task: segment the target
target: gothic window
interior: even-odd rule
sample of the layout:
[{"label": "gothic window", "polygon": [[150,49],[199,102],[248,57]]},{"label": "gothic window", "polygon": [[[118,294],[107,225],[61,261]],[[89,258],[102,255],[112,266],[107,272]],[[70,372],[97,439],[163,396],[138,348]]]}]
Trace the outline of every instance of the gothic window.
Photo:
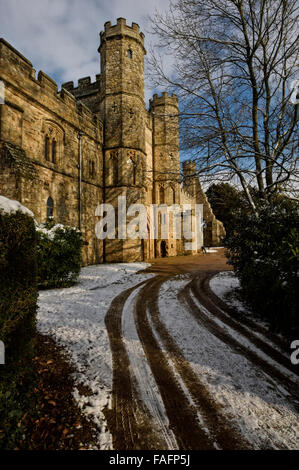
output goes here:
[{"label": "gothic window", "polygon": [[165,191],[163,187],[161,187],[160,186],[159,195],[160,204],[164,204],[165,202]]},{"label": "gothic window", "polygon": [[44,145],[44,153],[45,159],[53,164],[59,164],[61,158],[63,154],[64,140],[64,130],[60,126],[60,125],[52,121],[48,120],[43,122],[43,131],[45,136]]},{"label": "gothic window", "polygon": [[47,218],[49,218],[53,217],[54,205],[53,198],[52,200],[51,196],[47,198],[47,203],[46,210],[47,208],[46,215],[47,213]]},{"label": "gothic window", "polygon": [[52,163],[56,163],[56,141],[54,138],[52,141]]},{"label": "gothic window", "polygon": [[49,159],[49,148],[50,140],[48,136],[46,134],[45,139],[44,155],[46,160],[48,161]]},{"label": "gothic window", "polygon": [[131,49],[130,48],[127,52],[127,55],[129,59],[132,59],[133,57],[133,53]]}]

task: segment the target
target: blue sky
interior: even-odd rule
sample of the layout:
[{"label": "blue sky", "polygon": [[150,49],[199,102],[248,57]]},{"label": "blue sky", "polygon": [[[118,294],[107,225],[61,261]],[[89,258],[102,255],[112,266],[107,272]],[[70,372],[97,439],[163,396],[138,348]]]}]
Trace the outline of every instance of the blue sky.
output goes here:
[{"label": "blue sky", "polygon": [[[90,75],[93,79],[100,70],[99,55],[97,51],[99,43],[99,32],[103,29],[105,21],[110,21],[114,24],[119,16],[127,19],[127,23],[137,22],[146,36],[146,48],[152,39],[147,32],[149,30],[148,15],[152,14],[156,8],[160,11],[167,9],[170,0],[0,0],[0,36],[4,38],[29,59],[37,70],[42,70],[56,80],[59,85],[63,82]],[[154,90],[150,88],[150,83],[146,81],[146,99],[150,97]]]}]

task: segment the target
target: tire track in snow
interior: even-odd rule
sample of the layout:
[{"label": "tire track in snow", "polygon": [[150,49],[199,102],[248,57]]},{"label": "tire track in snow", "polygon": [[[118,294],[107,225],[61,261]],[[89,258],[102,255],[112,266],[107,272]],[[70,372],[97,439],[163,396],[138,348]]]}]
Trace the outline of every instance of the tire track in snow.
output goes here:
[{"label": "tire track in snow", "polygon": [[[211,289],[209,283],[213,275],[201,276],[196,280],[196,296],[202,305],[204,306],[209,310],[212,308],[214,312],[221,321],[250,340],[257,347],[276,362],[293,373],[298,376],[299,372],[298,367],[292,364],[288,356],[279,351],[284,349],[283,343],[277,338],[260,325],[259,325],[243,316],[240,319],[240,314],[234,309],[225,304]],[[270,341],[276,348],[267,342]],[[256,335],[256,333],[262,335],[262,337]]]},{"label": "tire track in snow", "polygon": [[153,425],[145,407],[139,398],[134,380],[131,374],[129,359],[122,336],[122,313],[126,302],[132,292],[147,281],[143,281],[135,286],[123,292],[113,300],[107,313],[105,319],[105,323],[108,333],[112,355],[113,373],[112,408],[104,411],[110,431],[113,437],[113,447],[118,450],[147,449],[151,450],[164,448],[166,444],[161,437],[153,432]]},{"label": "tire track in snow", "polygon": [[[170,279],[170,276],[162,278],[158,276],[145,284],[138,296],[136,308],[136,318],[137,330],[147,356],[148,361],[160,390],[171,426],[181,449],[215,449],[215,440],[218,447],[225,449],[247,449],[251,446],[237,431],[230,426],[226,419],[221,413],[219,408],[206,388],[200,381],[190,365],[185,359],[182,353],[162,322],[160,318],[158,307],[158,295],[161,284]],[[147,316],[146,307],[148,307],[152,322],[168,354],[165,354],[162,350]],[[171,358],[172,362],[185,386],[180,385],[179,380],[169,364],[167,356]],[[202,419],[205,425],[198,420],[198,411]],[[186,395],[184,389],[189,391],[190,396]],[[192,399],[196,406],[192,406]]]},{"label": "tire track in snow", "polygon": [[[196,277],[181,291],[180,297],[189,307],[190,311],[195,319],[201,324],[205,326],[209,331],[234,350],[245,357],[270,377],[277,379],[284,388],[290,393],[293,398],[292,403],[298,412],[298,385],[274,366],[268,362],[256,352],[243,344],[243,339],[238,332],[234,334],[234,330],[229,331],[229,327],[225,328],[225,323],[222,328],[217,322],[217,312],[215,312],[213,307],[211,304],[209,309],[205,309],[201,304],[200,300],[201,296],[198,292],[198,288],[196,282]],[[192,298],[192,294],[194,295],[194,299]],[[215,315],[215,319],[211,318]],[[246,340],[250,343],[250,339]],[[199,305],[195,302],[198,301]]]},{"label": "tire track in snow", "polygon": [[131,369],[136,379],[136,386],[140,397],[152,417],[155,424],[155,431],[161,434],[166,444],[165,449],[173,450],[178,448],[175,437],[172,431],[169,427],[169,423],[162,399],[155,381],[145,357],[144,351],[137,332],[134,317],[134,311],[137,294],[141,287],[139,287],[132,292],[124,306],[122,318],[123,339],[127,351]]}]

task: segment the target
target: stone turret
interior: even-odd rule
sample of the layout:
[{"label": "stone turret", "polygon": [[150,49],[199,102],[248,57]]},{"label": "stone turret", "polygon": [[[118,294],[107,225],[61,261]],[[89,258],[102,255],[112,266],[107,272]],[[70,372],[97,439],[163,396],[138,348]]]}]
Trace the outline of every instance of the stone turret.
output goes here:
[{"label": "stone turret", "polygon": [[179,195],[180,191],[179,180],[180,167],[179,158],[179,128],[178,124],[179,116],[178,100],[176,95],[163,92],[162,96],[154,95],[150,102],[150,113],[152,117],[153,147],[153,169],[155,189],[156,201],[159,202],[159,188],[163,186],[165,191],[170,186],[174,189],[175,193],[173,200],[168,202],[172,204],[174,202],[179,203],[180,199]]},{"label": "stone turret", "polygon": [[109,152],[117,152],[119,161],[119,184],[131,185],[124,173],[125,163],[133,154],[143,160],[145,153],[145,115],[144,92],[144,56],[146,52],[144,48],[144,36],[139,30],[139,26],[134,22],[130,28],[124,18],[118,18],[116,26],[109,22],[105,23],[105,31],[100,33],[101,42],[99,49],[101,56],[101,76],[100,109],[105,128],[105,154],[109,160]]},{"label": "stone turret", "polygon": [[[117,18],[117,24],[113,25],[109,22],[105,23],[105,30],[100,33],[100,46],[98,50],[101,56],[100,114],[104,124],[104,149],[105,201],[117,206],[118,196],[125,196],[128,207],[133,203],[146,203],[145,170],[146,172],[145,132],[146,112],[144,100],[144,57],[146,53],[144,46],[144,36],[136,22],[129,26],[124,18]],[[106,243],[105,252],[107,261],[124,259],[139,260],[144,258],[144,247],[141,241],[118,240]]]}]

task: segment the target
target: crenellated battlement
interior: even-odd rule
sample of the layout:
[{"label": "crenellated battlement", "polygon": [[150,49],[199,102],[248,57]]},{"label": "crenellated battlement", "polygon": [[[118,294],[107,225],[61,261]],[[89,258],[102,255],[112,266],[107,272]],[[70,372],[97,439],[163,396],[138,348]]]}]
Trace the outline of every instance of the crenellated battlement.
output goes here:
[{"label": "crenellated battlement", "polygon": [[0,59],[2,58],[5,50],[6,50],[6,55],[17,56],[17,57],[22,63],[28,67],[28,68],[33,69],[32,63],[16,49],[9,43],[3,38],[0,38]]},{"label": "crenellated battlement", "polygon": [[173,93],[163,92],[161,96],[157,95],[159,94],[154,94],[152,99],[149,100],[150,108],[151,109],[152,109],[157,106],[164,106],[168,105],[177,107],[178,109],[178,96]]},{"label": "crenellated battlement", "polygon": [[133,22],[132,26],[126,25],[126,18],[117,18],[117,25],[112,25],[111,21],[106,22],[104,26],[104,31],[100,31],[100,36],[101,40],[100,49],[103,43],[113,37],[118,36],[127,36],[137,41],[142,44],[144,49],[144,33],[140,32],[140,28],[138,24]]},{"label": "crenellated battlement", "polygon": [[100,90],[101,88],[101,74],[97,74],[94,82],[91,81],[91,77],[89,76],[78,79],[78,85],[74,86],[74,81],[67,82],[62,84],[62,89],[66,89],[70,93],[73,95],[78,102],[82,102],[89,107],[89,108],[93,113],[97,113],[99,111],[98,107]]},{"label": "crenellated battlement", "polygon": [[191,160],[187,160],[182,163],[183,170],[183,174],[184,176],[188,176],[193,175],[191,176],[196,176],[196,162]]},{"label": "crenellated battlement", "polygon": [[58,94],[58,86],[56,82],[50,77],[42,71],[39,71],[38,73],[38,77],[37,79],[41,86],[42,87],[48,90],[49,90],[49,92],[53,93],[54,96]]},{"label": "crenellated battlement", "polygon": [[0,79],[9,87],[10,82],[14,87],[18,87],[29,96],[42,105],[50,106],[52,111],[76,121],[80,120],[80,122],[84,121],[86,126],[95,128],[96,124],[92,111],[84,104],[79,102],[76,98],[74,90],[91,90],[94,92],[99,90],[100,78],[100,74],[96,75],[96,81],[92,83],[90,77],[86,77],[78,79],[78,87],[75,88],[73,81],[62,85],[61,91],[58,91],[58,85],[52,78],[42,71],[39,71],[36,78],[36,72],[31,62],[5,40],[0,38]]},{"label": "crenellated battlement", "polygon": [[68,108],[75,109],[76,107],[76,100],[74,96],[67,90],[63,88],[62,88],[58,95]]},{"label": "crenellated battlement", "polygon": [[81,91],[98,89],[100,88],[101,74],[96,74],[95,76],[96,80],[93,82],[91,81],[91,77],[89,76],[81,78],[78,79],[78,85],[76,86],[74,85],[74,81],[72,81],[66,82],[62,84],[62,87],[72,93],[81,90]]}]

